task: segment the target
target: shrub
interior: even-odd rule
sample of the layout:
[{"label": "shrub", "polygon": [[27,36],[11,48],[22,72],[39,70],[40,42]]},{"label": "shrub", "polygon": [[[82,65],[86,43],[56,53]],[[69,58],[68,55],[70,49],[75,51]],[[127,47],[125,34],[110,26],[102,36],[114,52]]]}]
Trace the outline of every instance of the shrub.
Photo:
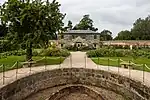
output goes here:
[{"label": "shrub", "polygon": [[0,40],[0,53],[9,51],[13,51],[19,49],[19,45],[17,44],[12,44],[10,41],[6,40]]},{"label": "shrub", "polygon": [[60,53],[60,56],[65,57],[69,56],[70,54],[70,52],[68,50],[62,49]]},{"label": "shrub", "polygon": [[120,50],[114,49],[102,48],[100,49],[92,50],[87,52],[88,57],[118,57],[129,56],[127,55],[132,54],[126,50],[122,50],[118,49]]},{"label": "shrub", "polygon": [[[92,51],[88,51],[87,54],[88,57],[97,57],[96,50],[90,50]],[[100,55],[99,54],[99,56],[100,56]]]},{"label": "shrub", "polygon": [[41,51],[40,55],[43,56],[49,56],[60,57],[58,56],[66,57],[70,55],[69,51],[65,50],[66,49],[54,48],[50,47],[50,48],[45,49]]},{"label": "shrub", "polygon": [[91,46],[86,46],[84,45],[80,47],[79,48],[74,45],[68,45],[64,47],[65,49],[73,51],[81,51],[94,50],[95,48]]},{"label": "shrub", "polygon": [[16,56],[21,56],[26,54],[26,51],[24,50],[20,50],[16,51],[17,50],[13,51],[10,51],[2,53],[0,53],[0,58],[4,58],[8,56],[13,56],[11,55]]},{"label": "shrub", "polygon": [[138,57],[143,57],[150,58],[150,55],[149,50],[131,50],[121,49],[107,48],[99,48],[101,49],[92,50],[87,52],[88,57],[121,57],[130,56],[134,58],[135,59]]},{"label": "shrub", "polygon": [[38,51],[34,50],[32,52],[33,57],[34,56],[38,56],[39,55]]}]

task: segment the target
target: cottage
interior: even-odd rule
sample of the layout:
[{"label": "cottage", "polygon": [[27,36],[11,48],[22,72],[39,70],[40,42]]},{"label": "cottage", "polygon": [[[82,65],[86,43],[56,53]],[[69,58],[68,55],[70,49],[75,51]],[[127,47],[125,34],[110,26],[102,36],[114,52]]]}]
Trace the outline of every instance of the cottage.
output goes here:
[{"label": "cottage", "polygon": [[60,35],[59,36],[58,42],[60,47],[71,46],[71,45],[76,47],[79,48],[83,46],[90,46],[96,48],[100,47],[99,46],[99,43],[100,33],[94,32],[96,31],[88,30],[69,30],[65,32]]}]

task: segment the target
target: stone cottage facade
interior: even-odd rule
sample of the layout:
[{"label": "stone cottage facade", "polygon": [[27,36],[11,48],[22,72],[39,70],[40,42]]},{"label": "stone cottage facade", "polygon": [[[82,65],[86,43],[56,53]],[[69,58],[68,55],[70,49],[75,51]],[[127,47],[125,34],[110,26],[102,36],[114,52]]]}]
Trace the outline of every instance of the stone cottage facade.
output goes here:
[{"label": "stone cottage facade", "polygon": [[99,47],[100,37],[100,33],[94,32],[96,31],[86,30],[69,30],[65,32],[58,36],[58,38],[57,42],[59,46],[59,47],[63,48],[61,47],[74,46],[78,48],[79,48],[83,46],[88,46],[92,47],[97,48]]}]

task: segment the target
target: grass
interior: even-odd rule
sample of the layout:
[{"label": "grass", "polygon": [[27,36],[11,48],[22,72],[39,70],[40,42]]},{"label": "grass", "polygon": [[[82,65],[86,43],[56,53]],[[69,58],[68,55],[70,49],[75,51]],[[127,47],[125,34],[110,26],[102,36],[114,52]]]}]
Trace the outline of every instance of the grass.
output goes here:
[{"label": "grass", "polygon": [[[9,57],[0,59],[0,66],[3,64],[5,67],[5,71],[10,70],[17,68],[17,66],[11,67],[17,62],[15,61],[21,62],[25,62],[25,56],[7,56]],[[44,64],[49,65],[54,65],[59,64],[63,62],[65,58],[55,57],[46,57],[46,59],[41,59],[44,57],[37,56],[32,58],[34,59],[33,60],[38,62],[35,64],[38,65],[46,65]],[[22,67],[21,63],[18,63],[18,68],[21,68]],[[1,66],[0,71],[0,72],[4,70],[3,69]],[[40,61],[36,61],[38,60],[40,60]]]},{"label": "grass", "polygon": [[[93,57],[95,58],[90,58],[97,64],[107,66],[109,65],[110,66],[120,67],[120,62],[122,62],[117,59],[121,59],[127,63],[129,63],[129,61],[130,61],[138,65],[139,63],[140,65],[143,64],[141,65],[145,64],[150,67],[150,59],[146,58],[140,58],[134,59],[131,57],[98,57],[100,58]],[[143,66],[132,66],[132,68],[138,70],[142,70],[150,72],[150,70],[149,69],[145,67],[143,69]],[[109,59],[111,60],[108,60]]]}]

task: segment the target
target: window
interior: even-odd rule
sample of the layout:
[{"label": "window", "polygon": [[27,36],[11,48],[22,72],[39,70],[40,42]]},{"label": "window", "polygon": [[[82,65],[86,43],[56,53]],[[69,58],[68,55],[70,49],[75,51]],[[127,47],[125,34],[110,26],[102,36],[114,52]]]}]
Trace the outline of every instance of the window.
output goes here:
[{"label": "window", "polygon": [[64,35],[61,35],[61,39],[64,39]]},{"label": "window", "polygon": [[96,48],[96,44],[94,44],[94,48]]},{"label": "window", "polygon": [[61,44],[61,47],[63,47],[63,44]]},{"label": "window", "polygon": [[97,39],[97,35],[94,35],[94,39]]}]

